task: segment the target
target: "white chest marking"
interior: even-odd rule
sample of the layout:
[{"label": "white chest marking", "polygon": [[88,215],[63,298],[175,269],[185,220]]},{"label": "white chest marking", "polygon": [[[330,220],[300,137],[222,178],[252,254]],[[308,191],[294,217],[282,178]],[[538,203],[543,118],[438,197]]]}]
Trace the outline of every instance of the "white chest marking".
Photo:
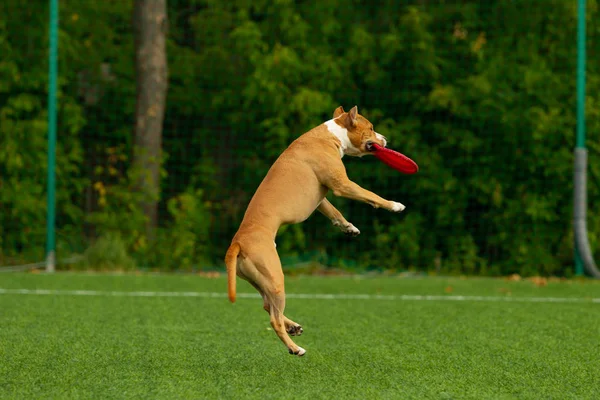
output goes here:
[{"label": "white chest marking", "polygon": [[326,122],[325,123],[330,133],[340,140],[341,144],[340,149],[340,157],[342,157],[346,154],[355,154],[360,152],[351,142],[348,136],[348,129],[344,128],[339,125],[333,119]]}]

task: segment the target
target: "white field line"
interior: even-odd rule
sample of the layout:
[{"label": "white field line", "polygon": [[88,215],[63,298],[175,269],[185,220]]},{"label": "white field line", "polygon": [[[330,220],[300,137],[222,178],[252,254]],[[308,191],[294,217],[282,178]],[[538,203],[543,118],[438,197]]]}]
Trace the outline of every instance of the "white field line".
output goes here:
[{"label": "white field line", "polygon": [[[522,297],[500,296],[469,296],[447,295],[382,295],[360,294],[311,294],[287,293],[285,298],[329,300],[376,300],[399,301],[459,301],[482,302],[510,302],[533,303],[595,303],[600,304],[600,298],[582,297]],[[11,295],[36,295],[65,296],[91,296],[124,297],[186,297],[209,298],[226,298],[227,294],[223,292],[177,292],[155,291],[108,291],[86,290],[61,290],[39,289],[6,289],[0,288],[0,294]],[[237,293],[237,298],[260,298],[259,293]]]}]

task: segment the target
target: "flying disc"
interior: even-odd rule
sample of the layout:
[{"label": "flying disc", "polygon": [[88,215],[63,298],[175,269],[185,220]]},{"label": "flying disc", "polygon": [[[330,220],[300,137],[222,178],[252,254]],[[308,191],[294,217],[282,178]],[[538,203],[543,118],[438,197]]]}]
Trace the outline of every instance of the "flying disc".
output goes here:
[{"label": "flying disc", "polygon": [[418,166],[413,160],[406,156],[394,150],[380,146],[380,145],[373,143],[372,146],[374,156],[387,165],[396,170],[405,174],[413,174],[418,172]]}]

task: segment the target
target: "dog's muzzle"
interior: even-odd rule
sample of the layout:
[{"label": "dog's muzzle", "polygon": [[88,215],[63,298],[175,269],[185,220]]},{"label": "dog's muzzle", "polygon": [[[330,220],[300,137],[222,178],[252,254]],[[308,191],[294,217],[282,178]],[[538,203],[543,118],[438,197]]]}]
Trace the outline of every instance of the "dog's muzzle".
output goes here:
[{"label": "dog's muzzle", "polygon": [[367,141],[365,146],[366,150],[370,152],[374,150],[373,143],[369,141]]}]

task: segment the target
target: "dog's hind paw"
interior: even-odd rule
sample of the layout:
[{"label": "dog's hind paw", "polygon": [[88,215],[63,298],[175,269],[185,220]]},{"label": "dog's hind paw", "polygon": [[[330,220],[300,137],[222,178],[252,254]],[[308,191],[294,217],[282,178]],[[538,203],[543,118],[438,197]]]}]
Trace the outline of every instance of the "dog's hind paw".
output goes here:
[{"label": "dog's hind paw", "polygon": [[303,328],[299,325],[292,325],[288,327],[287,332],[290,336],[298,336],[302,335],[303,331]]},{"label": "dog's hind paw", "polygon": [[291,355],[295,355],[302,356],[306,354],[306,350],[303,348],[298,346],[298,350],[294,351],[290,349],[288,350]]}]

